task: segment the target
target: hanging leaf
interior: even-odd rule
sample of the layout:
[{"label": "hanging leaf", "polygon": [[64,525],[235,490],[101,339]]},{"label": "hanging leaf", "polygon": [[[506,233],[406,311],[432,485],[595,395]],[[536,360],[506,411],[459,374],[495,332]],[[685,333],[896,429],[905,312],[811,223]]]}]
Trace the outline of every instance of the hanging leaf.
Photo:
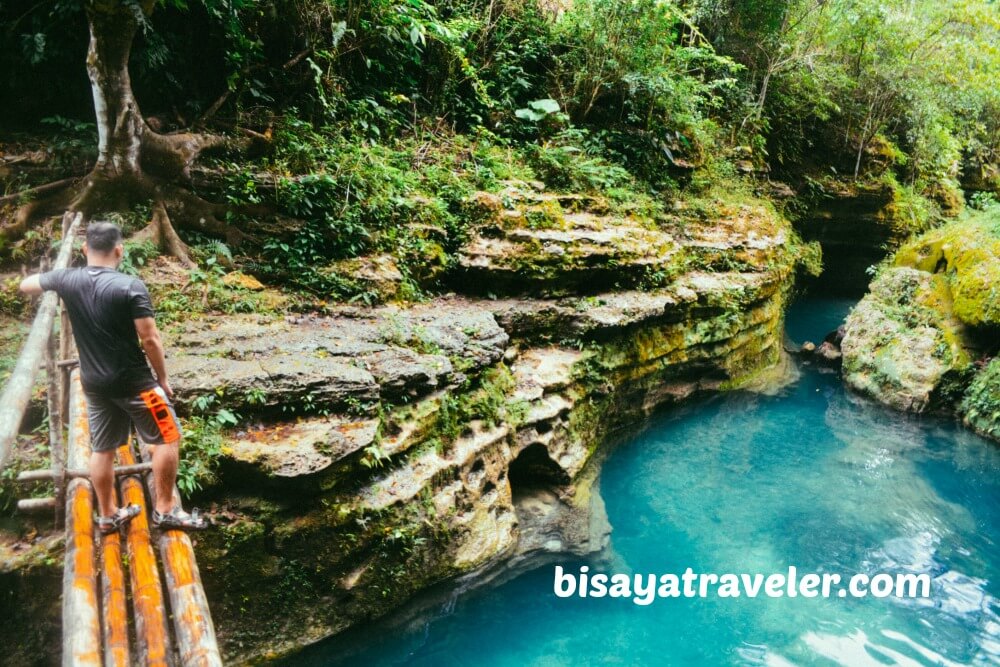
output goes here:
[{"label": "hanging leaf", "polygon": [[556,100],[550,99],[542,99],[529,102],[528,106],[537,111],[543,113],[543,115],[560,112],[560,108],[559,104]]},{"label": "hanging leaf", "polygon": [[540,113],[530,108],[522,108],[515,111],[515,116],[523,120],[527,120],[532,122],[536,122],[544,118],[547,115],[544,113]]}]

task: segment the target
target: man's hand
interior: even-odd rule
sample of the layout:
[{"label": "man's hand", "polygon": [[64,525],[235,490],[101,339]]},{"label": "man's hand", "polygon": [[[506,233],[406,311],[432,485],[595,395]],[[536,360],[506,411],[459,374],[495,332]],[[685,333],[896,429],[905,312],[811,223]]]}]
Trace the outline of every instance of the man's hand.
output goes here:
[{"label": "man's hand", "polygon": [[143,317],[134,320],[136,330],[142,346],[157,378],[158,384],[162,387],[168,398],[173,399],[173,391],[168,382],[163,348],[159,332],[152,317]]},{"label": "man's hand", "polygon": [[19,286],[19,290],[23,293],[29,295],[38,295],[43,293],[43,290],[40,284],[39,274],[35,274],[27,277],[22,280]]},{"label": "man's hand", "polygon": [[164,378],[159,380],[158,381],[159,385],[170,400],[173,401],[174,393],[168,381]]}]

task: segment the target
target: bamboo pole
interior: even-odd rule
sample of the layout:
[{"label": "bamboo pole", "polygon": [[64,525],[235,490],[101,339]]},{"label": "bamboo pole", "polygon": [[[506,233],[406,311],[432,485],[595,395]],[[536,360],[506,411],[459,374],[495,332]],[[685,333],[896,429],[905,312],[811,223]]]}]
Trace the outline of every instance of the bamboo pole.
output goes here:
[{"label": "bamboo pole", "polygon": [[102,623],[104,647],[104,667],[128,667],[130,660],[128,625],[128,614],[125,577],[122,556],[122,543],[120,531],[103,536],[101,554],[102,558],[101,581],[102,605]]},{"label": "bamboo pole", "polygon": [[[128,523],[126,530],[129,557],[129,569],[134,610],[134,618],[138,645],[137,650],[140,663],[152,667],[166,666],[170,664],[170,650],[165,603],[150,534],[147,507],[142,483],[136,476],[122,478],[119,483],[123,503],[133,503],[142,507],[142,512]],[[129,443],[118,449],[118,460],[123,465],[131,465],[136,462]]]},{"label": "bamboo pole", "polygon": [[[74,365],[78,364],[78,360],[70,360],[71,352],[75,346],[68,314],[65,307],[59,309],[60,315],[58,361],[56,365],[62,372],[60,376],[60,388],[59,397],[61,408],[61,413],[64,417],[68,414],[69,398],[69,385],[70,371]],[[62,234],[65,239],[69,234],[70,222],[65,215],[62,222]]]},{"label": "bamboo pole", "polygon": [[[16,365],[0,396],[0,470],[5,467],[13,444],[18,434],[23,416],[27,408],[38,371],[42,363],[48,340],[52,333],[53,322],[56,314],[58,296],[53,292],[48,292],[43,295],[33,323]],[[66,229],[53,269],[66,268],[71,260],[73,239],[82,219],[82,213],[72,214],[68,212],[63,216]],[[67,216],[72,216],[70,223],[65,223]]]},{"label": "bamboo pole", "polygon": [[51,466],[56,500],[55,525],[59,527],[62,523],[65,498],[65,480],[63,473],[65,467],[63,433],[63,415],[60,395],[61,371],[57,371],[56,362],[57,347],[55,337],[50,334],[47,344],[46,364],[47,388],[46,396],[49,415],[49,441],[51,457]]},{"label": "bamboo pole", "polygon": [[[20,472],[14,481],[21,483],[28,482],[47,481],[55,478],[59,474],[51,470],[43,469]],[[151,471],[152,467],[150,463],[141,463],[129,466],[116,466],[113,473],[117,476],[131,475],[143,473]],[[67,478],[89,478],[90,474],[89,469],[79,468],[64,469],[61,475]]]},{"label": "bamboo pole", "polygon": [[[176,641],[180,657],[180,664],[186,667],[219,667],[223,664],[207,599],[202,583],[192,542],[188,534],[180,530],[162,530],[159,539],[160,554],[170,598]],[[151,498],[155,499],[155,488],[152,476],[147,476],[147,487]],[[148,446],[141,445],[143,458],[148,461],[151,457]],[[173,495],[175,500],[180,498],[180,492],[174,486]]]},{"label": "bamboo pole", "polygon": [[[93,500],[89,480],[73,479],[67,488],[66,539],[63,587],[63,666],[101,666],[101,646],[93,520]],[[70,386],[69,465],[83,466],[89,450],[89,427],[79,371],[73,373]]]},{"label": "bamboo pole", "polygon": [[56,498],[52,497],[46,497],[44,498],[31,498],[18,500],[17,505],[18,511],[27,513],[45,511],[54,511],[57,503]]}]

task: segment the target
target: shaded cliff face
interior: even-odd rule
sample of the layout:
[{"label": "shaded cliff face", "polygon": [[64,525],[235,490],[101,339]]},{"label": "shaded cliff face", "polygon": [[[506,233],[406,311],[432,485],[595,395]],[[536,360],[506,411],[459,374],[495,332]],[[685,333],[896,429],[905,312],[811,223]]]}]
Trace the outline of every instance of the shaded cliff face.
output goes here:
[{"label": "shaded cliff face", "polygon": [[992,438],[1000,439],[1000,386],[996,356],[1000,349],[1000,213],[995,208],[989,212],[970,215],[922,235],[903,246],[873,282],[870,291],[847,318],[843,343],[844,379],[850,386],[899,409],[917,412],[936,409],[959,412],[969,426]]},{"label": "shaded cliff face", "polygon": [[856,295],[864,293],[871,279],[869,268],[879,263],[913,233],[914,222],[899,201],[899,194],[892,187],[882,183],[866,184],[842,183],[830,181],[819,187],[807,212],[794,225],[805,240],[818,242],[822,246],[825,270],[814,283],[822,293]]},{"label": "shaded cliff face", "polygon": [[407,307],[337,308],[322,317],[271,318],[236,316],[198,319],[167,335],[171,371],[180,409],[190,409],[198,397],[213,396],[216,404],[255,420],[226,434],[217,480],[197,501],[211,504],[219,527],[196,538],[199,564],[226,659],[236,663],[267,659],[391,611],[428,588],[475,586],[560,555],[597,553],[607,545],[609,529],[595,484],[602,450],[658,407],[694,394],[740,386],[758,379],[780,359],[784,307],[799,263],[817,258],[771,208],[756,200],[738,206],[719,202],[712,212],[653,221],[637,211],[613,211],[599,199],[531,192],[514,193],[507,202],[479,197],[479,222],[466,241],[450,283],[459,292]]}]

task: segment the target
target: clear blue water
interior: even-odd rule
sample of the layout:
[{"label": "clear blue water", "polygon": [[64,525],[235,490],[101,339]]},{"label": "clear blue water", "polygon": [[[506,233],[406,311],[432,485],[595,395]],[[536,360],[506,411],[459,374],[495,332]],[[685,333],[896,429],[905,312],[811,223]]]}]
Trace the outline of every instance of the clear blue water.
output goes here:
[{"label": "clear blue water", "polygon": [[[415,630],[373,628],[362,641],[364,650],[343,658],[344,640],[332,640],[293,660],[290,664],[455,666],[698,665],[875,665],[1000,664],[1000,448],[944,420],[907,418],[847,394],[835,375],[804,364],[799,380],[773,396],[734,392],[666,411],[608,457],[599,482],[613,529],[611,562],[591,563],[591,570],[645,573],[682,572],[687,566],[703,572],[782,572],[788,565],[819,572],[927,572],[934,578],[930,600],[807,598],[661,599],[644,608],[624,599],[559,599],[552,593],[553,566],[542,567],[496,588],[471,593]],[[789,315],[789,337],[818,341],[839,323],[850,303],[812,299],[793,308]],[[565,562],[574,572],[581,563]]]}]

